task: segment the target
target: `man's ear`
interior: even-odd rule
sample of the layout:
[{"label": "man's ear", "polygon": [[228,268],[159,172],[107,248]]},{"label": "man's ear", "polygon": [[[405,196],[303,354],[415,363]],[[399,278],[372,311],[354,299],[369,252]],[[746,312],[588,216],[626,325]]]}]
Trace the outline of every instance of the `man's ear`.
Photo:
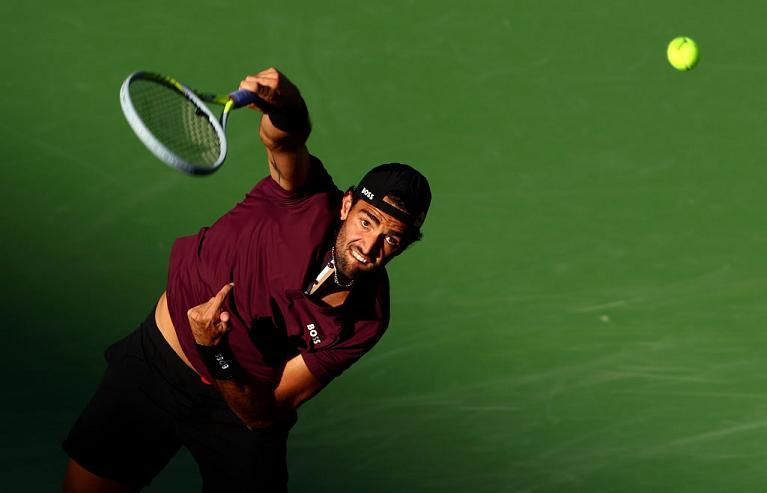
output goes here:
[{"label": "man's ear", "polygon": [[349,213],[352,207],[352,192],[348,192],[343,196],[340,213],[340,218],[342,221],[347,219]]}]

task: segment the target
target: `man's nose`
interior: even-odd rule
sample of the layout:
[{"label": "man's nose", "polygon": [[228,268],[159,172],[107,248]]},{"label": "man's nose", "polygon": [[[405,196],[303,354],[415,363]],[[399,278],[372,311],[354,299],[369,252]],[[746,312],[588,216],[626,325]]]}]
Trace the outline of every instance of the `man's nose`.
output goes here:
[{"label": "man's nose", "polygon": [[368,256],[375,257],[384,239],[384,235],[373,232],[371,232],[364,236],[361,241],[361,248],[363,253]]}]

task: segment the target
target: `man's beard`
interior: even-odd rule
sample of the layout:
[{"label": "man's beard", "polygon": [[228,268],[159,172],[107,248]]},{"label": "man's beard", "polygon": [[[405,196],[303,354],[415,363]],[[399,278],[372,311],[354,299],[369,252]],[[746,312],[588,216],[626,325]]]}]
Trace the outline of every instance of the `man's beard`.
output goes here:
[{"label": "man's beard", "polygon": [[335,253],[335,262],[336,272],[350,280],[354,280],[364,273],[374,270],[378,267],[371,258],[371,255],[364,255],[368,260],[368,264],[362,264],[357,261],[349,258],[351,256],[350,249],[356,248],[348,243],[344,229],[345,221],[342,221],[340,226],[334,243]]},{"label": "man's beard", "polygon": [[346,237],[344,233],[343,234],[345,222],[342,221],[334,243],[335,252],[334,257],[336,272],[351,280],[356,278],[360,271],[352,272],[352,268],[348,256],[348,248],[346,244]]}]

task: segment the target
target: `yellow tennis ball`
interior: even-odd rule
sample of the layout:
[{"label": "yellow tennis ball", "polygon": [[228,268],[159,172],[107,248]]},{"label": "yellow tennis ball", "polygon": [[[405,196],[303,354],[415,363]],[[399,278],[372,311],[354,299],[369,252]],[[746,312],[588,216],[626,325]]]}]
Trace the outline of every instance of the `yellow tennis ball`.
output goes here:
[{"label": "yellow tennis ball", "polygon": [[676,69],[682,71],[692,70],[699,60],[699,50],[697,44],[691,38],[682,36],[674,39],[668,44],[667,55],[669,63]]}]

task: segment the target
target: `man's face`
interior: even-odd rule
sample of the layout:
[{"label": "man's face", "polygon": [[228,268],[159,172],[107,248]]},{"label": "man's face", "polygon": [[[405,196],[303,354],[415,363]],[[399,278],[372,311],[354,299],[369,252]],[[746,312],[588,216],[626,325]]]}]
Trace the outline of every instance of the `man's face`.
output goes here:
[{"label": "man's face", "polygon": [[361,199],[356,201],[352,207],[352,193],[347,193],[343,198],[340,217],[343,222],[339,230],[335,244],[336,268],[346,277],[352,279],[361,273],[369,272],[384,265],[403,250],[407,225]]}]

